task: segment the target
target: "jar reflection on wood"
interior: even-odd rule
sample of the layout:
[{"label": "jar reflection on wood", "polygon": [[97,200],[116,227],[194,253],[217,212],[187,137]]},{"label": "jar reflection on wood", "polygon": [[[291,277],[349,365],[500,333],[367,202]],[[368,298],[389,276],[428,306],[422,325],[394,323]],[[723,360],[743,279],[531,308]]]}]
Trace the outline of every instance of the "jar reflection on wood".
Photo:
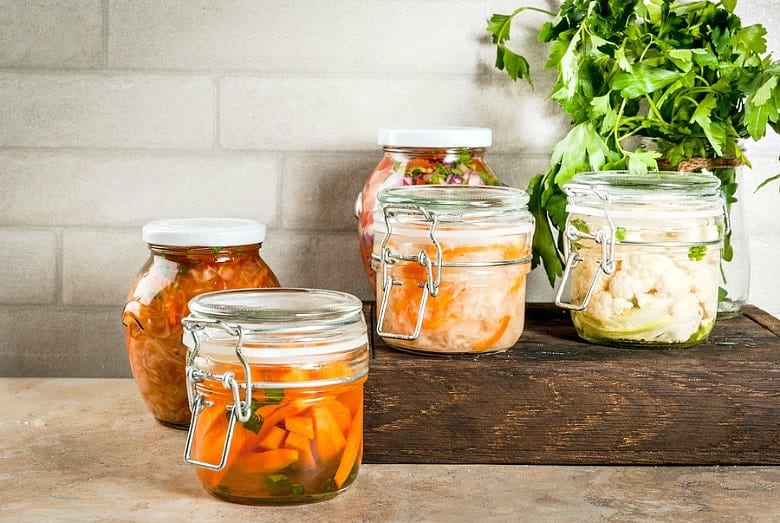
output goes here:
[{"label": "jar reflection on wood", "polygon": [[217,290],[258,287],[279,287],[278,279],[258,253],[266,235],[266,227],[257,221],[233,219],[179,219],[155,221],[144,226],[142,235],[150,250],[150,257],[140,270],[130,289],[122,317],[128,356],[133,375],[142,397],[155,419],[167,425],[186,428],[191,419],[185,377],[185,360],[186,348],[182,343],[182,320],[188,313],[188,300],[199,294]]},{"label": "jar reflection on wood", "polygon": [[380,190],[394,187],[424,185],[446,185],[461,186],[500,185],[499,180],[484,159],[484,150],[492,144],[492,132],[487,128],[453,127],[449,128],[410,129],[383,129],[378,132],[378,144],[383,148],[384,156],[367,179],[355,205],[355,213],[358,219],[358,238],[365,272],[371,285],[375,289],[375,274],[370,262],[374,238],[373,215],[376,209],[376,197]]},{"label": "jar reflection on wood", "polygon": [[195,466],[202,485],[214,495],[229,501],[250,504],[306,503],[331,498],[348,487],[358,475],[363,447],[363,387],[368,371],[368,336],[360,300],[353,296],[333,291],[306,289],[261,289],[216,292],[198,296],[190,302],[191,315],[185,318],[185,342],[190,348],[187,378],[190,393],[192,417],[185,450],[185,460]]},{"label": "jar reflection on wood", "polygon": [[[556,304],[572,311],[572,319],[578,335],[585,340],[600,344],[633,347],[684,347],[703,341],[712,329],[717,313],[720,254],[726,229],[725,206],[717,178],[707,174],[669,172],[641,175],[614,171],[578,174],[563,188],[567,195],[567,220],[565,234],[566,267],[556,297]],[[569,281],[571,298],[568,302],[564,297]]]},{"label": "jar reflection on wood", "polygon": [[507,187],[476,187],[421,186],[386,189],[378,194],[379,206],[374,221],[378,237],[373,247],[372,261],[377,272],[377,300],[380,305],[376,332],[393,346],[409,351],[431,353],[480,353],[505,351],[516,343],[524,328],[526,277],[530,270],[531,239],[534,227],[533,218],[527,209],[528,196],[524,191]]}]

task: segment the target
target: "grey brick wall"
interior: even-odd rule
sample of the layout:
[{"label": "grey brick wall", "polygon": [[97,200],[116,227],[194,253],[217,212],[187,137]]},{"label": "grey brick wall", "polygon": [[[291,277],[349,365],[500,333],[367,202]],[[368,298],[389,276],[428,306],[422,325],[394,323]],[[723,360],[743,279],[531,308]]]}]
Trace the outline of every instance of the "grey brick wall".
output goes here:
[{"label": "grey brick wall", "polygon": [[[129,376],[119,318],[127,288],[148,253],[139,233],[142,224],[158,218],[206,215],[255,218],[269,224],[269,235],[262,252],[285,285],[335,288],[370,298],[360,267],[352,207],[355,195],[381,154],[375,142],[376,128],[395,125],[475,125],[493,128],[495,144],[486,156],[504,182],[523,188],[534,173],[545,169],[550,148],[565,131],[567,122],[547,96],[552,76],[535,67],[536,90],[509,81],[492,67],[493,51],[483,29],[491,12],[509,12],[521,2],[456,0],[268,1],[147,1],[87,0],[54,1],[0,0],[0,247],[7,263],[0,273],[0,375],[81,376]],[[746,218],[750,231],[753,278],[751,302],[780,315],[780,279],[777,261],[780,221],[766,217],[778,207],[775,189],[752,194],[759,180],[779,171],[780,138],[770,137],[750,147],[755,169],[745,179]],[[770,50],[780,56],[777,1],[741,1],[738,9],[745,22],[761,21],[770,31]],[[515,29],[538,66],[545,53],[528,21]],[[552,295],[543,274],[536,270],[530,279],[529,300],[549,301]],[[524,2],[547,7],[547,1]]]}]

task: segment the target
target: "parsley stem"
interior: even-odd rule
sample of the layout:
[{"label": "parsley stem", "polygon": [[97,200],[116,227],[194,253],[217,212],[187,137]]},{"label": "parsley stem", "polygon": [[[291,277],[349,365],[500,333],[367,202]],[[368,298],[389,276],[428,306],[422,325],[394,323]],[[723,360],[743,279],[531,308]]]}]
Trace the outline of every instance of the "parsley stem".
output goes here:
[{"label": "parsley stem", "polygon": [[521,12],[526,10],[533,11],[545,14],[553,17],[557,16],[557,13],[544,9],[531,6],[524,6],[518,8],[511,13],[509,17],[510,20],[515,16]]},{"label": "parsley stem", "polygon": [[663,117],[656,106],[653,100],[649,95],[650,94],[645,94],[646,101],[648,102],[649,106],[656,117],[659,121],[664,123],[665,124],[667,123],[664,119]]}]

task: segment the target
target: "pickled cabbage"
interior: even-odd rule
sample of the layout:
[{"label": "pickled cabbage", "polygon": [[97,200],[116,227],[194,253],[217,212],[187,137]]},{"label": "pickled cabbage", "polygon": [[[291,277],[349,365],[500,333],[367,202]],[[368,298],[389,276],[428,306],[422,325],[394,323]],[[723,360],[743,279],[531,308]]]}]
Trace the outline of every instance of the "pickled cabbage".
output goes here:
[{"label": "pickled cabbage", "polygon": [[186,348],[182,343],[182,318],[188,314],[188,303],[191,298],[202,293],[220,290],[257,287],[279,287],[278,279],[257,254],[257,246],[218,249],[205,248],[180,250],[178,255],[153,255],[141,270],[131,288],[122,318],[125,329],[125,339],[131,369],[141,395],[150,411],[157,420],[171,425],[186,426],[191,419],[185,379]]},{"label": "pickled cabbage", "polygon": [[[524,237],[514,237],[511,241],[504,237],[502,242],[450,245],[442,244],[442,256],[445,263],[437,296],[428,298],[423,313],[422,331],[416,340],[386,338],[387,342],[397,347],[414,351],[449,353],[495,352],[507,349],[515,344],[523,332],[524,322],[526,279],[531,262],[513,263],[505,265],[458,267],[445,265],[448,261],[467,262],[481,262],[501,260],[521,260],[529,255],[529,247]],[[402,262],[391,265],[391,277],[403,284],[391,286],[383,328],[385,332],[408,335],[413,332],[418,319],[423,291],[420,283],[426,279],[426,269],[416,262]],[[378,303],[382,302],[384,292],[380,273],[377,281]],[[405,245],[404,252],[421,246]]]}]

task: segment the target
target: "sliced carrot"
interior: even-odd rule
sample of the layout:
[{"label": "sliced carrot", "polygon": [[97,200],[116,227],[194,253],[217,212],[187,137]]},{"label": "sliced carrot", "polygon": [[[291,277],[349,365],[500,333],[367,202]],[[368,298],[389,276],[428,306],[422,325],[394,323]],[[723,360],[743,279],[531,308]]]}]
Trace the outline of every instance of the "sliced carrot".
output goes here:
[{"label": "sliced carrot", "polygon": [[344,450],[338,467],[334,476],[334,481],[339,489],[343,485],[361,454],[363,426],[363,414],[361,408],[357,413],[349,429]]},{"label": "sliced carrot", "polygon": [[362,411],[363,407],[363,389],[362,385],[365,383],[366,379],[365,377],[358,381],[352,384],[352,387],[344,392],[338,395],[338,401],[349,409],[353,418],[356,416],[358,411]]},{"label": "sliced carrot", "polygon": [[299,460],[299,453],[296,449],[282,448],[257,453],[257,452],[250,453],[243,456],[239,464],[241,469],[247,473],[271,473],[283,469]]},{"label": "sliced carrot", "polygon": [[312,374],[310,379],[320,379],[322,380],[329,379],[348,378],[354,374],[354,369],[344,362],[338,361],[324,364],[319,368],[311,371]]},{"label": "sliced carrot", "polygon": [[294,432],[290,432],[284,444],[285,448],[293,449],[299,451],[299,460],[304,467],[308,469],[314,469],[317,465],[312,452],[312,442],[304,436]]},{"label": "sliced carrot", "polygon": [[324,463],[334,459],[343,449],[346,441],[344,436],[339,427],[338,423],[329,409],[319,405],[311,408],[312,416],[314,422],[315,438],[314,442],[320,461]]},{"label": "sliced carrot", "polygon": [[342,433],[346,433],[350,425],[352,419],[352,415],[349,408],[339,401],[335,399],[326,399],[321,404],[322,406],[330,411],[339,427],[339,429]]},{"label": "sliced carrot", "polygon": [[[236,422],[234,428],[224,468],[217,471],[205,469],[198,469],[199,475],[204,484],[215,486],[219,484],[225,476],[236,463],[239,457],[245,450],[247,435],[253,433],[245,428],[240,422]],[[226,441],[228,424],[224,414],[225,410],[220,409],[216,406],[212,408],[222,411],[221,415],[214,420],[210,429],[205,429],[204,436],[198,439],[199,441],[208,442],[209,446],[204,448],[205,454],[199,452],[196,458],[214,464],[219,464]],[[196,431],[196,437],[200,431]]]},{"label": "sliced carrot", "polygon": [[227,427],[226,412],[223,404],[216,404],[209,407],[204,407],[198,414],[196,419],[195,432],[193,439],[194,445],[192,456],[196,460],[214,464],[218,463],[220,459],[222,451],[222,447],[217,448],[217,446],[214,442],[224,437]]},{"label": "sliced carrot", "polygon": [[499,341],[504,334],[508,326],[511,318],[508,314],[502,318],[499,326],[491,336],[479,342],[474,344],[473,348],[477,351],[490,349]]},{"label": "sliced carrot", "polygon": [[280,381],[289,382],[304,382],[310,379],[309,373],[310,372],[306,370],[299,367],[288,367],[285,371],[280,378]]},{"label": "sliced carrot", "polygon": [[257,409],[256,412],[257,415],[264,420],[264,425],[266,420],[270,415],[270,414],[279,409],[282,406],[279,404],[270,404],[268,405],[264,405]]},{"label": "sliced carrot", "polygon": [[265,449],[277,449],[281,447],[285,438],[288,434],[286,430],[276,426],[273,426],[265,437],[259,441],[259,446]]},{"label": "sliced carrot", "polygon": [[292,433],[296,433],[305,437],[310,440],[314,440],[314,428],[312,418],[308,416],[299,416],[288,416],[284,421],[286,429]]},{"label": "sliced carrot", "polygon": [[[264,419],[263,424],[258,434],[258,438],[264,438],[272,427],[283,422],[285,418],[299,414],[309,407],[309,403],[302,399],[297,399],[288,403],[275,406],[276,408],[266,414],[262,414]],[[259,413],[265,408],[261,407],[258,411]]]},{"label": "sliced carrot", "polygon": [[413,169],[418,168],[424,169],[431,168],[431,163],[428,159],[420,157],[411,159],[406,166],[406,172],[411,172]]}]

